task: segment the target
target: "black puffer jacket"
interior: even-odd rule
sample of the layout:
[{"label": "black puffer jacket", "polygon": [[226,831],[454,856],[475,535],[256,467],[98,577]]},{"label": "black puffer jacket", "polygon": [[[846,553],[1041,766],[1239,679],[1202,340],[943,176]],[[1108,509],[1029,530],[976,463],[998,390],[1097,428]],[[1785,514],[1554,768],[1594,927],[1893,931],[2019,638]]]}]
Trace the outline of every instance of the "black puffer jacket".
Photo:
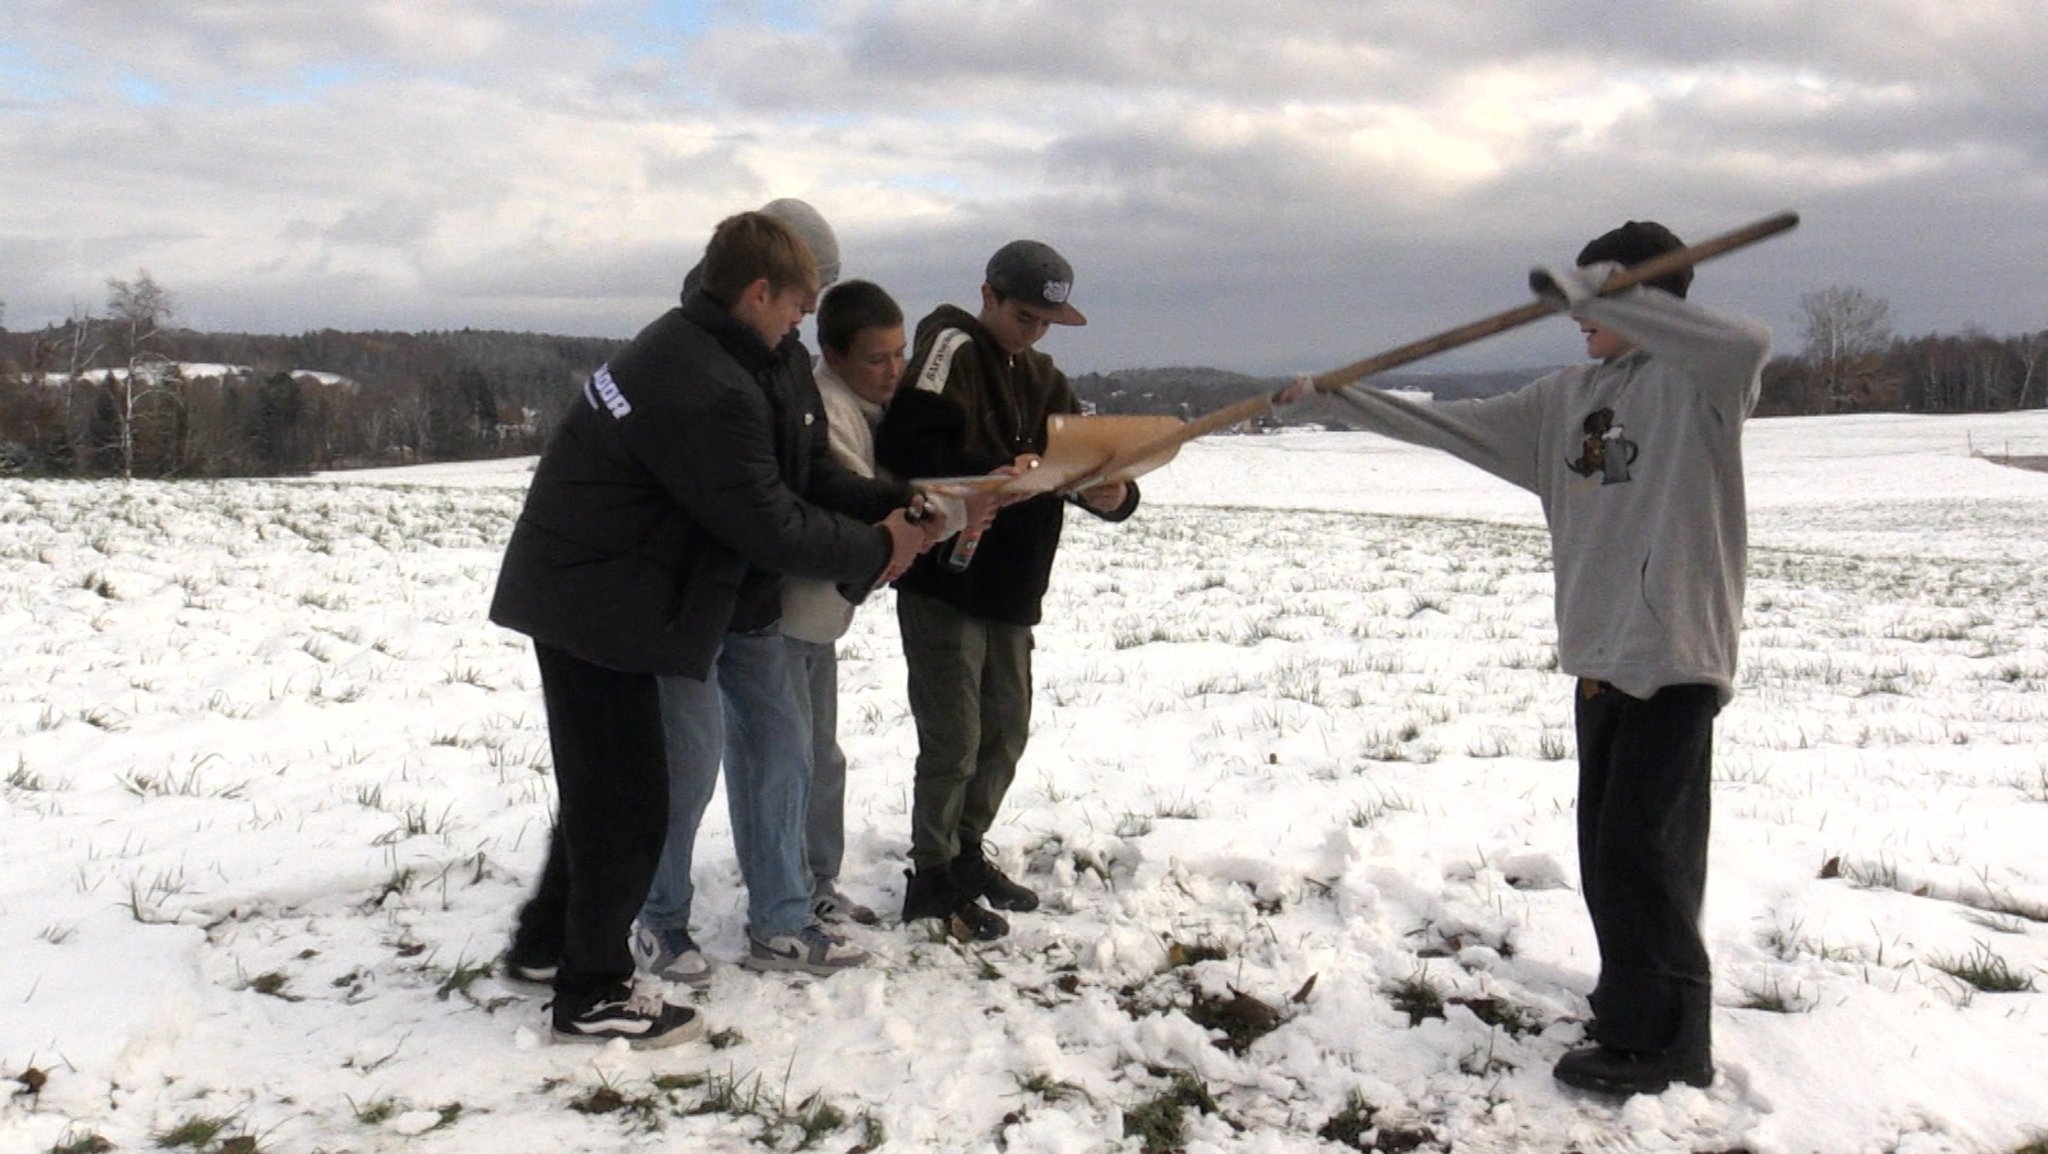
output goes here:
[{"label": "black puffer jacket", "polygon": [[[865,586],[875,579],[890,556],[888,533],[872,524],[907,495],[902,488],[863,480],[830,463],[815,386],[794,376],[802,348],[770,350],[754,331],[700,291],[648,326],[591,378],[544,450],[502,564],[490,619],[608,669],[704,677],[726,629],[774,621],[778,574],[791,573]],[[749,615],[766,621],[736,621],[744,585]]]}]

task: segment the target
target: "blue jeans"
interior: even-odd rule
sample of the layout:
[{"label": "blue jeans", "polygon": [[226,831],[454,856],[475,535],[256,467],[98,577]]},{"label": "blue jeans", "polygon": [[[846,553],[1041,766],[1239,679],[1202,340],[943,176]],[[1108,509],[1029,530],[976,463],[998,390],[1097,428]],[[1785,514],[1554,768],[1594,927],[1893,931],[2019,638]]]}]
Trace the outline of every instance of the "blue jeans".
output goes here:
[{"label": "blue jeans", "polygon": [[837,740],[838,714],[837,665],[834,644],[810,642],[786,637],[792,686],[810,745],[810,777],[806,840],[810,874],[816,882],[832,883],[839,876],[844,852],[844,820],[847,762]]},{"label": "blue jeans", "polygon": [[716,787],[722,754],[736,855],[748,892],[749,932],[762,938],[798,932],[811,921],[809,870],[805,860],[804,824],[808,801],[809,735],[791,689],[784,638],[773,627],[757,633],[726,633],[710,676],[701,681],[676,675],[658,678],[669,780],[668,830],[660,863],[640,916],[642,923],[656,929],[688,929],[694,891],[690,877],[695,838]]}]

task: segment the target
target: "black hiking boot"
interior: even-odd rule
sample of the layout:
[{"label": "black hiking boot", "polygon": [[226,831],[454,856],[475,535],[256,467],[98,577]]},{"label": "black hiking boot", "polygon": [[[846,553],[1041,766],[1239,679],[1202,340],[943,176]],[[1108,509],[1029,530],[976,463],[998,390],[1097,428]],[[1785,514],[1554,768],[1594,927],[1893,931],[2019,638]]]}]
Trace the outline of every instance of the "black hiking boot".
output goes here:
[{"label": "black hiking boot", "polygon": [[[1681,1023],[1665,1047],[1655,1050],[1619,1047],[1598,1042],[1569,1052],[1556,1063],[1552,1074],[1561,1084],[1597,1093],[1620,1096],[1659,1093],[1678,1081],[1702,1089],[1715,1081],[1712,1053],[1711,1005],[1704,985],[1681,993],[1678,1014]],[[1593,1037],[1598,1038],[1602,1032],[1596,1024]]]},{"label": "black hiking boot", "polygon": [[[1553,1068],[1554,1077],[1565,1085],[1597,1093],[1621,1096],[1660,1093],[1676,1081],[1702,1088],[1712,1085],[1715,1075],[1711,1054],[1711,1006],[1704,987],[1686,991],[1680,996],[1679,1027],[1664,1048],[1653,1050],[1620,1047],[1599,1042],[1567,1053]],[[1603,1032],[1596,1024],[1593,1035],[1597,1039]]]},{"label": "black hiking boot", "polygon": [[1597,1093],[1621,1096],[1660,1093],[1676,1081],[1702,1088],[1712,1085],[1715,1076],[1711,1058],[1704,1054],[1660,1053],[1642,1053],[1616,1049],[1596,1044],[1572,1051],[1557,1061],[1553,1071],[1554,1078],[1565,1085]]},{"label": "black hiking boot", "polygon": [[982,842],[963,840],[960,853],[947,866],[948,874],[954,886],[963,892],[986,900],[988,905],[996,909],[1017,912],[1029,912],[1037,909],[1040,903],[1037,892],[1010,879],[987,855]]},{"label": "black hiking boot", "polygon": [[1004,918],[979,904],[974,895],[964,893],[955,886],[945,865],[936,865],[905,872],[907,883],[902,916],[905,923],[927,918],[944,919],[950,934],[958,940],[992,941],[1006,935],[1010,927]]}]

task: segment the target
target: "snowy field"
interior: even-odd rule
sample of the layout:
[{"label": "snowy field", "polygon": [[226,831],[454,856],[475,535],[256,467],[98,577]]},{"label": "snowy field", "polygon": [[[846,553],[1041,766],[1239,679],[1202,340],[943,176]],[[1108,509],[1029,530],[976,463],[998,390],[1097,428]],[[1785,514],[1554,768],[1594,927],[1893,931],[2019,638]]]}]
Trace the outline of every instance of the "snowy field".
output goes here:
[{"label": "snowy field", "polygon": [[[892,924],[853,932],[878,964],[826,980],[721,970],[701,1002],[713,1036],[666,1052],[548,1045],[541,1005],[488,975],[542,852],[553,790],[528,645],[482,617],[530,462],[239,484],[0,483],[0,1075],[0,1152],[178,1147],[207,1151],[1007,1150],[1011,1152],[1408,1150],[1898,1152],[2039,1150],[2048,1126],[2048,477],[1970,454],[2048,454],[2048,416],[1758,420],[1749,435],[1754,546],[1740,698],[1720,718],[1709,916],[1720,1083],[1617,1104],[1561,1091],[1548,1067],[1580,1037],[1596,956],[1575,883],[1569,683],[1554,670],[1549,574],[1534,500],[1451,461],[1356,433],[1211,438],[1147,481],[1148,505],[1124,527],[1073,518],[1038,643],[1035,736],[995,841],[1048,904],[999,944],[965,947]],[[900,903],[913,739],[892,615],[869,608],[844,649],[844,741],[852,760],[847,888],[887,910]],[[700,843],[697,937],[728,963],[742,952],[743,901],[721,805]]]}]

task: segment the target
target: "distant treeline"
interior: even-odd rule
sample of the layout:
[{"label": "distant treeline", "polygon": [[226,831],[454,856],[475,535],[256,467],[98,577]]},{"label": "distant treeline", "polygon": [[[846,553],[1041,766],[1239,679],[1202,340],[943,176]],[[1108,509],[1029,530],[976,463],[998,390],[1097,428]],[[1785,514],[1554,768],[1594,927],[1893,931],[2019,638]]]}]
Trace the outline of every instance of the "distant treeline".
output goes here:
[{"label": "distant treeline", "polygon": [[1891,339],[1883,348],[1830,358],[1810,350],[1807,356],[1775,359],[1765,370],[1759,416],[1873,412],[1959,413],[2039,409],[2048,404],[2048,330],[2017,337],[1999,337],[1978,332]]},{"label": "distant treeline", "polygon": [[[470,330],[422,333],[317,331],[290,337],[159,329],[144,342],[128,341],[116,321],[89,319],[26,333],[0,332],[0,471],[41,476],[211,477],[292,474],[328,469],[533,454],[584,378],[620,344],[618,340]],[[232,366],[223,374],[202,366]]]},{"label": "distant treeline", "polygon": [[[1809,348],[1807,355],[1778,357],[1766,366],[1757,416],[1775,416],[1887,411],[1933,413],[1991,412],[2048,407],[2048,331],[2021,337],[1996,337],[1980,333],[1890,339],[1875,349],[1825,357]],[[1197,415],[1288,383],[1284,378],[1250,376],[1204,368],[1132,369],[1075,378],[1076,390],[1104,413]],[[1521,387],[1549,370],[1533,369],[1477,373],[1392,373],[1370,379],[1374,387],[1427,392],[1440,401],[1490,396]],[[1324,398],[1288,410],[1275,423],[1349,427],[1346,405]]]},{"label": "distant treeline", "polygon": [[[165,328],[139,334],[116,318],[76,321],[35,332],[0,332],[0,474],[68,477],[213,477],[262,475],[534,454],[589,372],[617,348],[619,340],[473,330],[415,333],[318,331],[292,336],[205,333]],[[1780,357],[1767,367],[1759,416],[1890,410],[1941,413],[2040,408],[2048,398],[2048,332],[2007,339],[1976,333],[1909,338],[1824,357],[1810,332],[1805,356]],[[1128,369],[1075,377],[1076,391],[1099,412],[1198,415],[1286,382],[1211,369]],[[1491,395],[1521,386],[1544,369],[1472,374],[1398,373],[1374,379],[1376,386],[1423,390],[1443,399]],[[1326,397],[1286,412],[1283,422],[1346,427],[1345,406]],[[223,376],[187,369],[193,365],[239,366]]]}]

